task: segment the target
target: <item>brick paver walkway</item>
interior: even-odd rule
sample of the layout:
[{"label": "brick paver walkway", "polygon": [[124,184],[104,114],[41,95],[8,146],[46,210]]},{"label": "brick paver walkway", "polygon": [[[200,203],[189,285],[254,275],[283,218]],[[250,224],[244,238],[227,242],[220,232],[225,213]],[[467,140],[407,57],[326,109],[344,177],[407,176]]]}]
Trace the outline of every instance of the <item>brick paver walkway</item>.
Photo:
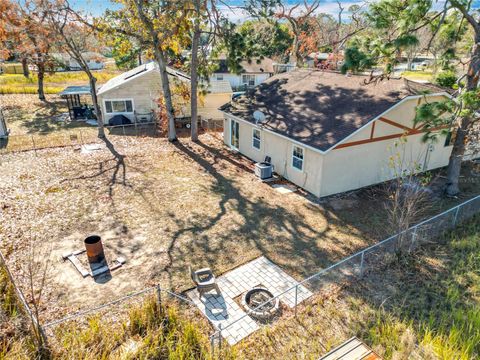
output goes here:
[{"label": "brick paver walkway", "polygon": [[[189,291],[187,294],[216,328],[222,328],[222,336],[232,346],[258,329],[259,325],[249,316],[243,310],[233,299],[243,294],[254,287],[261,286],[265,287],[276,296],[280,295],[280,301],[292,309],[295,305],[295,288],[282,295],[282,293],[298,283],[278,266],[262,256],[217,278],[220,294],[213,291],[204,295],[201,299],[196,289]],[[301,302],[313,294],[303,286],[298,286],[297,303]]]}]

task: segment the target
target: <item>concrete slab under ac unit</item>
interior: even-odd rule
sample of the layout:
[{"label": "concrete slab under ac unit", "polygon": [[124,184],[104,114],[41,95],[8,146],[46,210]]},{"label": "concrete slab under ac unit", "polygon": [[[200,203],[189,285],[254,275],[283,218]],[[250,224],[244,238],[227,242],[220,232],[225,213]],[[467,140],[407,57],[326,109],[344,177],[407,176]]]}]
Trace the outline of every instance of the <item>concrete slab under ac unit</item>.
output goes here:
[{"label": "concrete slab under ac unit", "polygon": [[281,194],[287,194],[292,193],[297,191],[297,189],[294,185],[284,184],[275,184],[271,186],[276,190],[274,191],[276,191]]}]

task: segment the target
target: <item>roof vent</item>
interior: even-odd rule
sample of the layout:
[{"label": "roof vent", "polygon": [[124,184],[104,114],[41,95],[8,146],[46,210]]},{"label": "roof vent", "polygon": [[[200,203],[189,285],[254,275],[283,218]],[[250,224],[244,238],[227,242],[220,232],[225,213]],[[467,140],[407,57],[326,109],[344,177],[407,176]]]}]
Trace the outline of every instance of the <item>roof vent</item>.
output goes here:
[{"label": "roof vent", "polygon": [[261,111],[257,110],[255,111],[254,111],[253,115],[256,124],[262,123],[264,122],[266,118],[264,113]]}]

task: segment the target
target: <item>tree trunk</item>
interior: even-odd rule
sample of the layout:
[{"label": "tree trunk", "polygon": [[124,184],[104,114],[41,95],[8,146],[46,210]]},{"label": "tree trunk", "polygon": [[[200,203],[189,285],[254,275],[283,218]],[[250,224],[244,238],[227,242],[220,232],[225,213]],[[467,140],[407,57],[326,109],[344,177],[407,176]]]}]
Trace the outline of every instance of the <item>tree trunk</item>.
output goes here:
[{"label": "tree trunk", "polygon": [[88,71],[87,74],[89,77],[89,82],[91,91],[91,95],[94,108],[97,119],[98,127],[98,137],[101,138],[105,138],[105,136],[103,118],[100,107],[98,103],[98,100],[96,88],[96,79],[91,72]]},{"label": "tree trunk", "polygon": [[168,141],[172,142],[177,140],[175,126],[175,120],[173,107],[172,96],[169,84],[169,80],[167,70],[165,55],[161,50],[157,40],[154,44],[155,48],[155,56],[158,64],[161,77],[163,94],[164,98],[168,121]]},{"label": "tree trunk", "polygon": [[452,196],[458,195],[460,191],[459,186],[459,179],[461,171],[461,166],[463,157],[465,150],[466,127],[465,123],[469,121],[466,119],[462,119],[462,124],[456,128],[456,136],[450,157],[448,166],[447,171],[447,184],[446,191],[447,195]]},{"label": "tree trunk", "polygon": [[44,101],[46,100],[44,90],[44,83],[45,67],[43,62],[39,62],[38,64],[37,62],[38,74],[38,94],[39,100]]},{"label": "tree trunk", "polygon": [[[458,186],[462,162],[466,146],[465,146],[468,128],[471,124],[472,119],[464,117],[460,122],[456,129],[456,136],[449,162],[447,172],[447,178],[448,178],[446,191],[448,195],[453,196],[457,195],[460,191]],[[472,51],[472,55],[467,74],[467,82],[465,91],[475,91],[478,87],[480,68],[480,32],[475,34],[475,38],[476,42]]]},{"label": "tree trunk", "polygon": [[142,65],[142,50],[140,49],[138,53],[138,64],[139,66]]},{"label": "tree trunk", "polygon": [[199,0],[195,0],[196,12],[197,10],[194,26],[194,30],[192,42],[191,69],[191,100],[190,98],[191,106],[191,137],[192,141],[198,141],[198,84],[198,52],[200,37],[200,25],[199,21],[200,11],[200,7]]},{"label": "tree trunk", "polygon": [[22,64],[22,66],[23,74],[25,78],[29,78],[30,72],[29,73],[28,63],[26,58],[22,58],[21,62]]}]

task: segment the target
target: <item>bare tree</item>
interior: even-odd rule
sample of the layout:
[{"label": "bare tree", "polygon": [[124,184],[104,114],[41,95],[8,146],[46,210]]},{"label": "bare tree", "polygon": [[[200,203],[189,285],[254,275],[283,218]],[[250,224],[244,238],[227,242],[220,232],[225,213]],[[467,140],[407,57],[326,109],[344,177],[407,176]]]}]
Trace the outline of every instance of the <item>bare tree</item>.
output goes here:
[{"label": "bare tree", "polygon": [[408,239],[406,231],[417,221],[421,219],[431,207],[431,192],[424,186],[428,179],[423,178],[420,175],[423,169],[426,153],[420,153],[413,157],[412,154],[407,153],[407,137],[403,137],[390,149],[392,153],[390,157],[388,166],[389,171],[393,173],[394,179],[384,184],[384,189],[387,199],[385,203],[385,207],[391,232],[399,235],[398,245],[400,250],[405,246],[404,242]]},{"label": "bare tree", "polygon": [[47,15],[46,20],[53,31],[57,34],[59,41],[59,47],[65,51],[68,55],[78,63],[82,71],[86,73],[89,79],[90,91],[95,112],[98,124],[98,138],[105,138],[103,118],[98,101],[97,92],[97,80],[89,66],[85,57],[85,53],[95,48],[96,44],[93,40],[95,36],[95,28],[86,26],[81,20],[82,14],[72,9],[69,4],[68,0],[59,0],[52,2],[49,0],[42,0],[43,8]]},{"label": "bare tree", "polygon": [[51,261],[50,257],[44,255],[52,253],[50,248],[48,251],[39,251],[39,244],[36,238],[31,238],[29,243],[23,270],[27,280],[27,293],[26,291],[27,300],[31,306],[30,320],[31,320],[34,338],[37,348],[41,357],[46,357],[49,351],[46,336],[40,323],[40,314],[43,303],[46,286],[49,276],[49,272],[51,268]]}]

